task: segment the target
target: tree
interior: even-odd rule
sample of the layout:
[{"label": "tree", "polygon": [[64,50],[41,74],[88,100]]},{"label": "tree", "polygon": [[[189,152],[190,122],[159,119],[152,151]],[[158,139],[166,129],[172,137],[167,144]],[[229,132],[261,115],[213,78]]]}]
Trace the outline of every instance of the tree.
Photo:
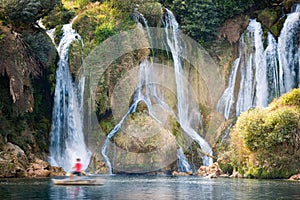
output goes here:
[{"label": "tree", "polygon": [[229,18],[237,14],[241,14],[254,5],[254,0],[191,0],[174,0],[172,9],[173,9],[184,32],[202,44],[210,41],[214,39],[218,32],[217,30],[227,18]]},{"label": "tree", "polygon": [[26,24],[30,24],[35,22],[49,13],[59,1],[60,0],[1,0],[0,6],[0,10],[3,15],[4,16],[0,16],[5,19],[14,24],[24,23]]}]

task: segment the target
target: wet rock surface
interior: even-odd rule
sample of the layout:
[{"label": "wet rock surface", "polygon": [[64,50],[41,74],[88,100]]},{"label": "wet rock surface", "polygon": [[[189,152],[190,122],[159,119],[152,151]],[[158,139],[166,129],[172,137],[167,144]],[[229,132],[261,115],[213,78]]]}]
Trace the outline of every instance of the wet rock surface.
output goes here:
[{"label": "wet rock surface", "polygon": [[51,166],[49,163],[38,158],[33,155],[26,155],[24,151],[18,146],[9,142],[4,145],[3,151],[0,152],[0,178],[11,178],[16,177],[14,178],[29,177],[39,177],[60,176],[65,175],[64,170],[60,167]]}]

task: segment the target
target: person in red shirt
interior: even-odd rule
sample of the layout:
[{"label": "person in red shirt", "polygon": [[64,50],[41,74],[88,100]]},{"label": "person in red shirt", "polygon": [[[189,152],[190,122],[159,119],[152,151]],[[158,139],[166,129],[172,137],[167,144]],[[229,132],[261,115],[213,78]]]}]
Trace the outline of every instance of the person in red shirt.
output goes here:
[{"label": "person in red shirt", "polygon": [[77,157],[76,162],[73,168],[74,169],[75,169],[71,174],[70,178],[72,179],[73,177],[73,175],[81,176],[82,163],[81,162],[80,158],[78,158]]}]

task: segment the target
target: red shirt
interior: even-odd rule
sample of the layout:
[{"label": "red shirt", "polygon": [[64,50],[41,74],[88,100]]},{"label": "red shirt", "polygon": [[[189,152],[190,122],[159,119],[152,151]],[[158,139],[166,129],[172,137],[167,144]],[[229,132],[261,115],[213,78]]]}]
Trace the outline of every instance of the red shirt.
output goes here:
[{"label": "red shirt", "polygon": [[82,164],[83,163],[77,162],[76,161],[75,168],[76,173],[77,172],[81,172]]}]

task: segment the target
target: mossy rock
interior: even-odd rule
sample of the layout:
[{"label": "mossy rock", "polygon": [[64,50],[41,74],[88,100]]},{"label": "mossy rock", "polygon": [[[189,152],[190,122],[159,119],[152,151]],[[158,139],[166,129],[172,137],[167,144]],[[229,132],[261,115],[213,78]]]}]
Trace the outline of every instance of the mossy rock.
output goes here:
[{"label": "mossy rock", "polygon": [[268,8],[263,10],[258,13],[258,18],[257,16],[258,21],[263,22],[261,23],[269,29],[271,29],[272,25],[276,23],[281,16],[281,10],[279,9],[273,10],[275,9],[273,9]]},{"label": "mossy rock", "polygon": [[279,20],[274,24],[270,27],[270,30],[272,34],[276,37],[279,37],[280,33],[281,29],[282,30],[284,23],[286,19],[286,16],[284,17]]},{"label": "mossy rock", "polygon": [[100,124],[101,129],[106,133],[108,134],[114,127],[114,120],[110,117],[105,118],[101,119]]},{"label": "mossy rock", "polygon": [[59,44],[61,39],[62,39],[63,35],[63,28],[62,30],[63,26],[64,25],[60,25],[56,26],[54,34],[54,41],[57,46]]},{"label": "mossy rock", "polygon": [[161,4],[157,2],[145,2],[147,3],[143,3],[138,6],[138,11],[142,14],[144,15],[148,22],[148,26],[152,26],[153,27],[157,26],[157,24],[160,24],[161,18],[163,14],[163,9]]},{"label": "mossy rock", "polygon": [[130,29],[134,28],[136,25],[134,21],[131,17],[131,13],[127,11],[122,10],[119,8],[113,6],[113,4],[108,1],[105,1],[101,3],[97,2],[91,3],[85,7],[83,11],[78,14],[78,16],[73,23],[73,28],[80,34],[84,41],[85,47],[84,51],[86,55],[100,43],[119,32]]},{"label": "mossy rock", "polygon": [[113,139],[113,143],[115,144],[115,150],[108,153],[109,157],[113,154],[114,164],[114,173],[123,173],[134,172],[143,173],[151,171],[152,172],[165,167],[177,159],[176,155],[177,145],[175,137],[171,135],[167,129],[163,127],[145,111],[133,113],[127,117],[121,127],[120,131],[116,133]]},{"label": "mossy rock", "polygon": [[72,42],[69,48],[68,56],[69,60],[69,67],[73,80],[77,80],[81,78],[83,72],[79,70],[82,69],[83,61],[83,48],[82,44],[80,40],[76,40]]}]

